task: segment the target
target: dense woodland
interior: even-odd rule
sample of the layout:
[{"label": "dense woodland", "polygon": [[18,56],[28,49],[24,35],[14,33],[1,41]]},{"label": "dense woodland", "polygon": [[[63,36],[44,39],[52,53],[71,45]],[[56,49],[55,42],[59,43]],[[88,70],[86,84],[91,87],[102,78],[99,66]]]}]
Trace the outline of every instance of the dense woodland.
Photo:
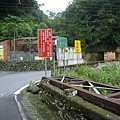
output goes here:
[{"label": "dense woodland", "polygon": [[69,46],[74,46],[73,40],[77,39],[81,40],[82,46],[82,50],[91,53],[96,52],[111,51],[115,51],[118,46],[119,48],[120,44],[120,1],[116,0],[74,0],[68,4],[70,5],[68,6],[67,6],[66,10],[60,13],[54,13],[48,10],[49,16],[44,13],[41,9],[41,8],[44,4],[43,3],[39,4],[34,0],[1,0],[0,3],[0,39],[5,38],[15,38],[27,36],[37,36],[37,29],[42,29],[51,28],[53,31],[53,35],[58,36],[62,36],[67,37]]}]

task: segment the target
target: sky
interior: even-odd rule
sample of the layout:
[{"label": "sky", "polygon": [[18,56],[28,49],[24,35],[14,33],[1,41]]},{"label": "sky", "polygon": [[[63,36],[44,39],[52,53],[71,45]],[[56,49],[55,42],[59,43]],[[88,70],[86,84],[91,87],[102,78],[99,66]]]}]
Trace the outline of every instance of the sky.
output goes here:
[{"label": "sky", "polygon": [[44,11],[45,14],[47,10],[51,11],[56,13],[64,11],[66,9],[69,2],[69,1],[73,1],[71,0],[37,0],[38,2],[38,4],[40,4],[44,3],[46,5],[39,8]]}]

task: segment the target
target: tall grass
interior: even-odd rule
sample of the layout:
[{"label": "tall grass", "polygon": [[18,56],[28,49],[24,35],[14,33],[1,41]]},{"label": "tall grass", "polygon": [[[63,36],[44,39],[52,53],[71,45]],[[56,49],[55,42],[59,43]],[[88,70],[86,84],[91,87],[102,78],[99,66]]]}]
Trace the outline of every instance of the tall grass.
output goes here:
[{"label": "tall grass", "polygon": [[108,84],[120,86],[120,62],[111,62],[113,63],[108,63],[103,66],[105,67],[102,67],[101,71],[100,69],[100,80],[98,81],[102,82],[103,80],[103,82]]},{"label": "tall grass", "polygon": [[[87,65],[79,66],[78,66],[71,70],[72,69],[67,69],[66,72],[66,76],[71,76],[80,78],[89,80],[98,82],[111,85],[116,86],[120,86],[120,62],[112,62],[108,63],[104,63],[104,65],[100,68],[98,69],[86,66]],[[59,75],[60,75],[60,74],[56,74]],[[60,73],[62,74],[64,73]]]}]

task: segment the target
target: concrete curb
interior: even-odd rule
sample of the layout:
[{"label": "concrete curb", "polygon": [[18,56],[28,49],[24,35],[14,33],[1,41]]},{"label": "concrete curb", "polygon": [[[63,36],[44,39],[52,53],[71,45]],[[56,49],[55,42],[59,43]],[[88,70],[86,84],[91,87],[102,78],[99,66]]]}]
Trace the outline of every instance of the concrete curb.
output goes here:
[{"label": "concrete curb", "polygon": [[[20,113],[23,120],[27,120],[27,118],[24,112],[23,111],[23,110],[21,103],[18,101],[17,96],[17,95],[21,93],[22,90],[29,86],[29,85],[30,84],[26,85],[21,88],[14,93],[14,97],[17,105]],[[40,82],[40,80],[36,81],[34,82]]]},{"label": "concrete curb", "polygon": [[23,87],[18,90],[14,93],[14,97],[17,105],[20,113],[23,120],[27,120],[27,118],[24,112],[23,113],[23,109],[20,102],[18,101],[17,97],[18,93],[19,95],[21,91],[27,87],[29,86],[27,85]]}]

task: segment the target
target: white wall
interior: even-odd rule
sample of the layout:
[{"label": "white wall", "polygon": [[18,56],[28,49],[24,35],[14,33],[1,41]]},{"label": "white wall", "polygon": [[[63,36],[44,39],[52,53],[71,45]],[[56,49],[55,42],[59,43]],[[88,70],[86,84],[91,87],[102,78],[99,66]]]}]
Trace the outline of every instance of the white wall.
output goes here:
[{"label": "white wall", "polygon": [[74,52],[74,48],[72,47],[68,47],[69,51],[68,49],[68,52],[64,52],[64,48],[56,47],[56,51],[57,55],[58,66],[64,66],[64,57],[65,59],[65,65],[74,65],[78,63],[79,65],[79,63],[83,63],[82,54],[75,54]]}]

